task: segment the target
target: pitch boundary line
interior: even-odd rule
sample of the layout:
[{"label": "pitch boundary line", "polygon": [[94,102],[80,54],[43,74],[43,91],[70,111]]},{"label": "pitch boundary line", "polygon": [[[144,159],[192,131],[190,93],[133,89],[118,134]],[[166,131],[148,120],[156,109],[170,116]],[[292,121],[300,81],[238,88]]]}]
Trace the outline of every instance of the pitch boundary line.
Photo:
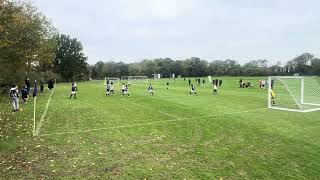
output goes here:
[{"label": "pitch boundary line", "polygon": [[160,121],[155,121],[144,123],[137,124],[133,125],[126,125],[114,127],[110,127],[100,128],[85,130],[78,131],[60,132],[48,134],[42,134],[38,136],[64,135],[69,134],[87,133],[111,129],[109,130],[115,129],[128,128],[135,127],[139,127],[156,124],[159,123],[176,122],[189,120],[201,118],[212,117],[216,117],[228,115],[238,114],[242,114],[254,112],[269,109],[267,108],[262,108],[258,109],[244,111],[241,111],[228,113],[224,113],[216,115],[206,115],[194,117],[173,119]]},{"label": "pitch boundary line", "polygon": [[34,131],[34,136],[39,136],[40,130],[41,127],[44,121],[44,119],[47,113],[51,100],[51,98],[56,88],[56,84],[55,87],[52,91],[47,102],[44,113],[42,115],[38,125],[35,132]]}]

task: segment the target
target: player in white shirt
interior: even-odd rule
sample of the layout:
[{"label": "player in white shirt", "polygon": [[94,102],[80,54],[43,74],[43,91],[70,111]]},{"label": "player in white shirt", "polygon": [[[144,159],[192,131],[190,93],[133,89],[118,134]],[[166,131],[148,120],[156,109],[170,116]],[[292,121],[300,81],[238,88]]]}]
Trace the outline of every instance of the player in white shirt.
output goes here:
[{"label": "player in white shirt", "polygon": [[112,81],[110,84],[110,94],[111,92],[114,96],[114,86]]},{"label": "player in white shirt", "polygon": [[214,84],[213,87],[213,95],[217,95],[218,91],[217,85]]},{"label": "player in white shirt", "polygon": [[121,95],[124,95],[125,93],[126,87],[125,83],[123,83],[121,89]]},{"label": "player in white shirt", "polygon": [[191,88],[189,96],[190,95],[193,93],[196,95],[197,95],[195,88],[196,87],[192,84],[191,83]]},{"label": "player in white shirt", "polygon": [[111,89],[110,85],[111,86],[108,82],[106,85],[106,95],[109,96],[110,94],[110,87]]},{"label": "player in white shirt", "polygon": [[148,92],[152,95],[154,95],[153,90],[153,88],[151,84],[149,84],[148,88]]}]

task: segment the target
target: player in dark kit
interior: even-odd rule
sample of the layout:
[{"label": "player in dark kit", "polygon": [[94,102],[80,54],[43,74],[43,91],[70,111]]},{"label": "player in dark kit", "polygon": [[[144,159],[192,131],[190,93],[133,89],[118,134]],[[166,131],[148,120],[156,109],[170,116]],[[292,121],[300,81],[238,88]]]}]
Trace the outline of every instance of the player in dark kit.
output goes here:
[{"label": "player in dark kit", "polygon": [[72,82],[71,94],[69,99],[71,99],[74,94],[74,99],[76,99],[76,91],[78,91],[77,86],[75,81],[73,84]]},{"label": "player in dark kit", "polygon": [[27,103],[27,101],[29,97],[27,86],[25,85],[21,92],[23,101],[25,102],[23,103]]},{"label": "player in dark kit", "polygon": [[169,88],[169,82],[166,83],[167,87],[167,91]]},{"label": "player in dark kit", "polygon": [[54,88],[54,83],[52,79],[51,78],[48,82],[48,89],[50,90]]},{"label": "player in dark kit", "polygon": [[40,92],[43,93],[45,81],[44,82],[44,78],[42,78],[40,82]]},{"label": "player in dark kit", "polygon": [[26,78],[25,83],[25,84],[27,87],[28,95],[30,92],[31,84],[29,78]]}]

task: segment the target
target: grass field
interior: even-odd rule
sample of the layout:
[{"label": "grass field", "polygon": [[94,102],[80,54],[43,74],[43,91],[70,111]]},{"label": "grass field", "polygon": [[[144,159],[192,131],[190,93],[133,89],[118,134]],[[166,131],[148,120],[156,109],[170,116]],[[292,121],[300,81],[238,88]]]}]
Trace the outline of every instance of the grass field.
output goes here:
[{"label": "grass field", "polygon": [[[103,81],[95,81],[83,83],[77,83],[79,90],[76,99],[68,99],[71,88],[71,84],[58,84],[52,95],[50,104],[42,123],[40,121],[43,114],[51,92],[46,92],[38,97],[36,118],[39,134],[36,138],[32,136],[33,114],[33,108],[32,97],[27,105],[21,105],[23,111],[12,114],[9,97],[3,97],[1,102],[0,119],[0,179],[33,178],[91,178],[114,179],[264,179],[318,179],[320,175],[320,112],[300,113],[281,111],[267,109],[267,91],[258,88],[244,89],[238,88],[239,78],[224,77],[223,87],[219,91],[217,96],[213,96],[211,86],[197,86],[198,96],[188,96],[190,89],[186,81],[179,79],[166,90],[166,80],[152,82],[155,96],[148,95],[146,83],[133,84],[130,88],[130,97],[119,95],[119,84],[116,88],[116,95],[106,97]],[[259,78],[251,78],[253,82],[257,83]]]}]

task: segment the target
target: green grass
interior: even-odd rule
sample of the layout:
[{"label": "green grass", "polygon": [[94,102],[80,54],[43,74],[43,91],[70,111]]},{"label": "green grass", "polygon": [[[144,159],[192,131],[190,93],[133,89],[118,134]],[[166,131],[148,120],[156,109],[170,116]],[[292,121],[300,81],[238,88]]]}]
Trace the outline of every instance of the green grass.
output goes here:
[{"label": "green grass", "polygon": [[[165,86],[166,80],[152,82],[155,94],[153,97],[147,93],[147,84],[133,84],[130,89],[131,97],[119,96],[119,84],[116,88],[116,96],[106,97],[103,81],[95,81],[84,83],[78,83],[79,90],[76,99],[69,100],[70,84],[58,84],[53,94],[48,112],[40,129],[40,136],[32,137],[33,102],[31,97],[29,104],[21,105],[24,111],[13,114],[7,97],[2,98],[0,114],[0,179],[31,178],[91,178],[114,179],[233,179],[317,179],[320,175],[320,112],[298,113],[266,109],[267,91],[256,88],[242,89],[238,88],[239,78],[224,77],[223,87],[219,89],[218,96],[213,96],[211,86],[197,86],[198,96],[188,96],[190,88],[183,79],[178,79],[174,85],[172,81],[168,91]],[[38,97],[36,118],[38,123],[45,108],[50,92]],[[256,85],[259,78],[251,78]]]}]

